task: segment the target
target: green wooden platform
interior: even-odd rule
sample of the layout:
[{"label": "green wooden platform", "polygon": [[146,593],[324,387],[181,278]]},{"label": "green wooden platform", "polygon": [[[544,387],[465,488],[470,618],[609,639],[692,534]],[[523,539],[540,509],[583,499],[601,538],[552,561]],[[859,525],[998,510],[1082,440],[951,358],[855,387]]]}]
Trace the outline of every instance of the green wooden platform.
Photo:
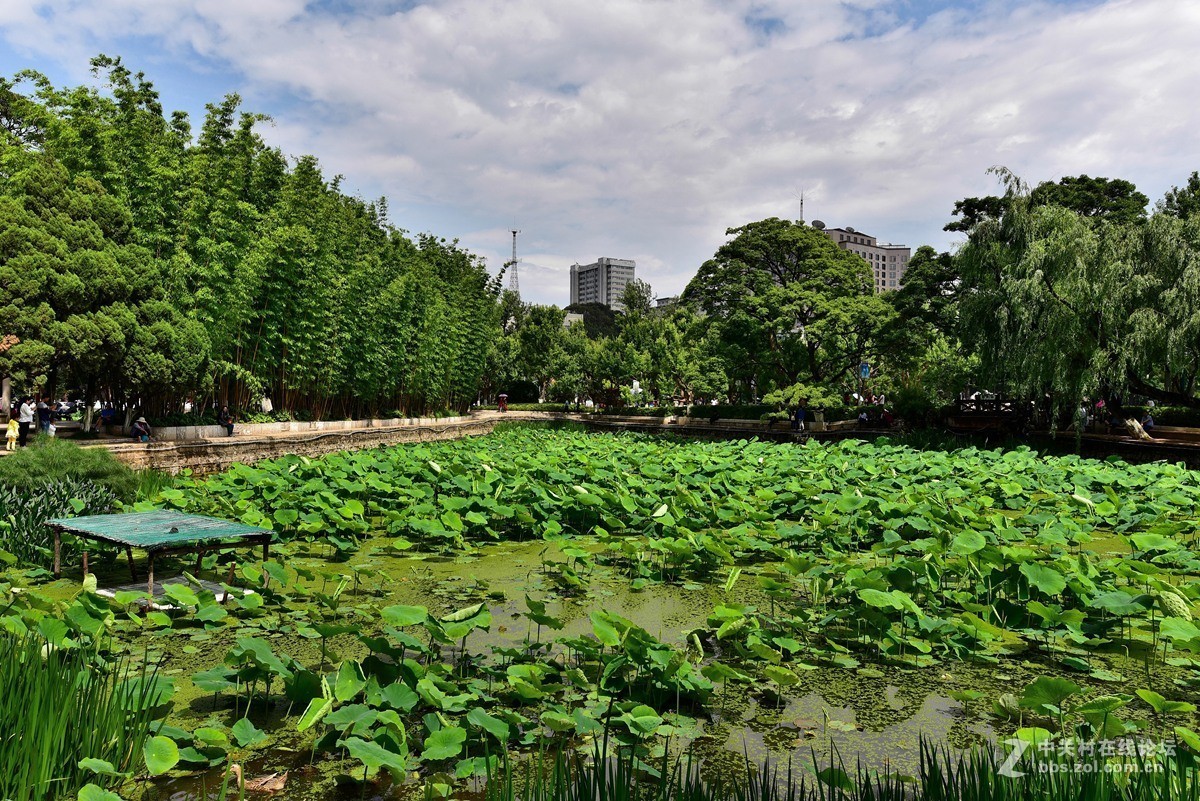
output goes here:
[{"label": "green wooden platform", "polygon": [[[205,516],[185,514],[169,510],[157,510],[149,512],[114,514],[51,519],[47,523],[54,532],[54,576],[60,576],[61,534],[66,531],[77,537],[124,546],[133,578],[137,580],[132,551],[134,547],[148,551],[148,588],[152,595],[154,590],[154,564],[157,555],[172,553],[198,553],[198,561],[207,550],[249,543],[262,544],[264,561],[269,557],[270,530]],[[88,572],[88,555],[85,549],[83,556],[84,573]]]}]

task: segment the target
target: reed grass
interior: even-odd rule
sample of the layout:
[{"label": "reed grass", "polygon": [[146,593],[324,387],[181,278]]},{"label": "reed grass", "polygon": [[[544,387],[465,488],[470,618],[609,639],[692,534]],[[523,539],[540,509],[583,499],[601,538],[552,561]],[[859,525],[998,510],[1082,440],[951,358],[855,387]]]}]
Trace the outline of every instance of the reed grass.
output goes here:
[{"label": "reed grass", "polygon": [[981,748],[958,754],[924,739],[920,743],[919,772],[912,778],[889,772],[868,770],[859,765],[849,771],[836,754],[818,771],[768,762],[756,764],[748,757],[733,771],[706,771],[698,760],[685,756],[647,766],[627,750],[608,758],[561,751],[542,753],[518,763],[506,757],[487,778],[482,801],[1200,801],[1200,768],[1195,758],[1180,746],[1175,756],[1158,759],[1133,758],[1123,764],[1131,770],[1105,770],[1103,759],[1068,764],[1065,770],[1039,770],[1037,757],[1027,756],[1015,766],[1024,776],[1001,775],[1001,764],[992,752]]},{"label": "reed grass", "polygon": [[21,637],[0,633],[0,799],[7,801],[49,801],[72,798],[88,782],[111,786],[122,781],[120,776],[99,776],[79,766],[81,759],[92,758],[108,761],[119,773],[131,773],[141,769],[142,749],[154,721],[161,687],[154,668],[134,668],[126,659],[108,665],[102,658],[100,646],[62,650],[49,647],[42,638],[32,634]]}]

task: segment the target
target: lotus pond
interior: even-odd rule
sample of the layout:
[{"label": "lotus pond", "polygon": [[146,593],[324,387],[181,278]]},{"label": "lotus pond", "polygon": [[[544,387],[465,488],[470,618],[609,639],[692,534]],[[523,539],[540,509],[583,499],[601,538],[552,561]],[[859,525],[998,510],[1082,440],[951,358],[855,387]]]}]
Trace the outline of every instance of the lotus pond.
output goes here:
[{"label": "lotus pond", "polygon": [[0,621],[10,633],[35,632],[61,651],[89,648],[143,665],[155,678],[158,722],[139,753],[88,762],[94,781],[129,799],[194,799],[236,762],[248,777],[287,772],[286,798],[391,798],[419,792],[445,797],[469,790],[501,754],[557,747],[627,747],[646,760],[686,748],[715,770],[748,754],[807,763],[833,755],[880,770],[912,772],[922,735],[958,750],[1005,740],[1152,738],[1186,751],[1200,748],[1192,700],[1200,687],[1199,477],[1181,466],[1042,457],[1031,451],[917,451],[887,442],[783,445],[755,441],[705,442],[515,426],[486,437],[347,453],[320,459],[288,457],[177,484],[141,506],[164,506],[272,527],[280,544],[266,564],[237,549],[206,556],[198,576],[180,562],[163,608],[147,608],[145,592],[127,588],[106,599],[93,589],[126,581],[115,554],[93,560],[97,577],[49,582],[43,572],[10,570],[1,584]]}]

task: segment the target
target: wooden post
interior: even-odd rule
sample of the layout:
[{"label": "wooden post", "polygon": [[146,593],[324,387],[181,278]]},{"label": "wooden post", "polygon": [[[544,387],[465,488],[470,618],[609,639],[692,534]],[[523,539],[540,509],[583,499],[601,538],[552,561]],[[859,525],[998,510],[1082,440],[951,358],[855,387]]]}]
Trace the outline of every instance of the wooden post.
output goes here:
[{"label": "wooden post", "polygon": [[87,550],[84,550],[82,556],[83,569],[83,573],[85,577],[89,572],[89,555]]},{"label": "wooden post", "polygon": [[148,567],[148,591],[151,597],[151,603],[153,600],[154,576],[155,553],[152,551],[149,552]]},{"label": "wooden post", "polygon": [[223,604],[227,602],[229,597],[229,587],[233,584],[235,572],[235,562],[230,562],[229,569],[228,578],[221,602]]},{"label": "wooden post", "polygon": [[268,535],[263,542],[263,554],[262,559],[265,564],[269,559],[269,550],[270,540]]},{"label": "wooden post", "polygon": [[197,578],[198,578],[202,569],[202,563],[205,551],[201,549],[197,551],[197,558],[195,570],[195,574]]},{"label": "wooden post", "polygon": [[61,530],[56,526],[54,529],[54,544],[53,573],[55,578],[59,578],[61,574],[61,566],[60,562],[61,554]]},{"label": "wooden post", "polygon": [[127,555],[129,567],[131,574],[131,580],[136,582],[137,578],[133,555],[131,546],[127,545],[125,547]]}]

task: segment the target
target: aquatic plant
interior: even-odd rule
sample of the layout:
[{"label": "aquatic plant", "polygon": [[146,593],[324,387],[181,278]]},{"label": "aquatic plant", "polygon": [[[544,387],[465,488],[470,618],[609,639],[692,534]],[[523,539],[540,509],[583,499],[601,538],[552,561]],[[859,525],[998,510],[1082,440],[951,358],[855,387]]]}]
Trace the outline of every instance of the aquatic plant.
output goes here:
[{"label": "aquatic plant", "polygon": [[170,694],[170,683],[159,679],[152,665],[135,666],[129,659],[107,660],[105,644],[82,645],[68,638],[66,625],[47,618],[41,632],[22,636],[0,633],[0,778],[0,797],[12,801],[43,801],[72,798],[87,782],[115,786],[140,769],[144,746]]}]

